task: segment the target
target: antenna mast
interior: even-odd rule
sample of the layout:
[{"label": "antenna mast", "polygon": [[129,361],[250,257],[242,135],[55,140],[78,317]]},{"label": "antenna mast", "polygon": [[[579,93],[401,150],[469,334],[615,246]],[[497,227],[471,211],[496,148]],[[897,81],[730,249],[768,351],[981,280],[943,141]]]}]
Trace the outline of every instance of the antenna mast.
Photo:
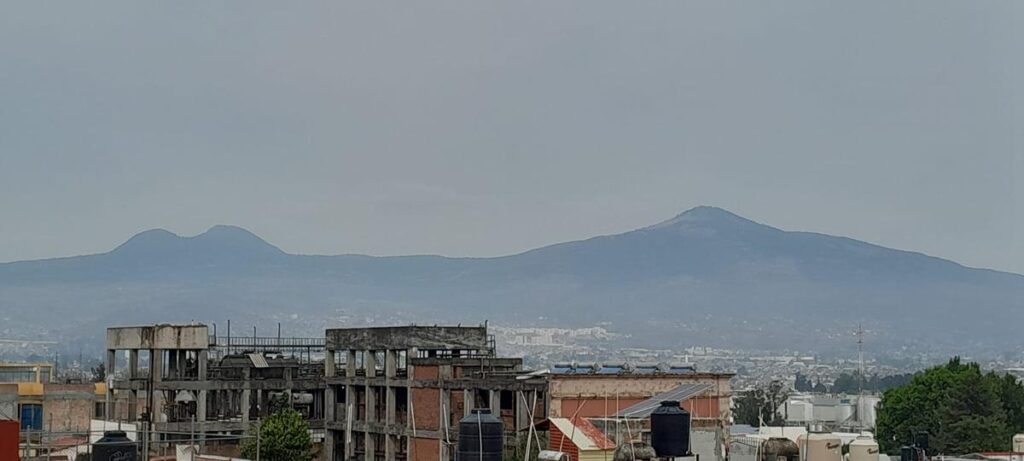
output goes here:
[{"label": "antenna mast", "polygon": [[855,334],[857,336],[859,368],[858,386],[859,396],[863,397],[864,369],[864,359],[863,350],[864,336],[865,332],[861,324],[859,324]]},{"label": "antenna mast", "polygon": [[864,330],[862,324],[858,324],[858,328],[855,333],[857,337],[859,366],[858,379],[858,395],[856,411],[858,422],[858,426],[863,426],[864,415],[860,415],[860,411],[863,406],[864,391],[863,386],[865,377],[863,348],[865,331]]}]

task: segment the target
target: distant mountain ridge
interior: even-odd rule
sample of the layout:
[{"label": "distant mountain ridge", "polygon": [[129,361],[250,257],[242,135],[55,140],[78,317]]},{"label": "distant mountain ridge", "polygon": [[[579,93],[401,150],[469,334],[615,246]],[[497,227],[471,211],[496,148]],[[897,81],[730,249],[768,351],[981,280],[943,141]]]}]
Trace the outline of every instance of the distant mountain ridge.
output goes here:
[{"label": "distant mountain ridge", "polygon": [[[284,320],[311,331],[342,323],[473,322],[487,319],[508,324],[591,325],[602,321],[633,335],[633,342],[674,347],[701,344],[781,350],[839,347],[840,338],[858,322],[873,330],[881,344],[930,350],[961,347],[991,354],[1016,348],[1014,322],[1024,319],[1024,276],[968,267],[932,256],[891,249],[843,237],[780,230],[713,207],[697,207],[663,222],[628,232],[551,245],[513,255],[490,258],[450,258],[438,256],[375,257],[360,255],[314,256],[288,254],[243,228],[220,225],[194,237],[182,237],[161,229],[142,232],[106,254],[0,264],[0,314],[19,329],[69,340],[98,337],[108,324],[189,320],[271,322]],[[962,339],[928,332],[948,330],[954,326],[966,336]],[[74,324],[64,327],[51,323],[55,315]]]}]

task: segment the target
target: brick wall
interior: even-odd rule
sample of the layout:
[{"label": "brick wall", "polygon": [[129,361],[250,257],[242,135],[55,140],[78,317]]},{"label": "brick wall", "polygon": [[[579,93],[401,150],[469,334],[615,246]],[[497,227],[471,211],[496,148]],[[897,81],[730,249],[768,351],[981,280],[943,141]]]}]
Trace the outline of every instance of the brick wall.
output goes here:
[{"label": "brick wall", "polygon": [[438,461],[440,445],[440,440],[423,438],[412,438],[411,455],[411,461]]},{"label": "brick wall", "polygon": [[414,367],[413,378],[417,380],[434,380],[438,379],[439,373],[439,367],[436,365],[418,365]]},{"label": "brick wall", "polygon": [[440,392],[438,389],[418,388],[412,388],[411,393],[415,425],[417,429],[428,430],[438,430],[440,427]]},{"label": "brick wall", "polygon": [[94,416],[96,401],[95,388],[94,384],[46,384],[44,388],[43,405],[43,413],[44,429],[63,432],[78,431],[87,431],[90,426],[90,421]]}]

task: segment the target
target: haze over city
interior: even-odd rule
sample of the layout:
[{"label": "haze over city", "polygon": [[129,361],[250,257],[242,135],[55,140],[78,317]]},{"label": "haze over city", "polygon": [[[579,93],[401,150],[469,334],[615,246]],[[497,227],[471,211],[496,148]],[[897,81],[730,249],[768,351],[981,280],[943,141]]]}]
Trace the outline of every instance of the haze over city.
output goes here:
[{"label": "haze over city", "polygon": [[115,1],[95,3],[13,2],[0,12],[0,461],[1020,461],[1024,450],[1024,50],[1024,3],[941,0],[828,2],[818,0],[627,2],[596,0],[425,3],[238,0],[194,3]]}]

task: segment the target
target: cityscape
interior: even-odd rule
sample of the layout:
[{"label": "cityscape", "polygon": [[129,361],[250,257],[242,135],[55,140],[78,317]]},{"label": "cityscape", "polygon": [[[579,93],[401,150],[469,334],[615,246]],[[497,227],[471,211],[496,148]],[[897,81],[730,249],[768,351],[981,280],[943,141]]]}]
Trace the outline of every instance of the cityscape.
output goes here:
[{"label": "cityscape", "polygon": [[652,2],[491,2],[444,0],[421,3],[224,0],[216,2],[10,2],[0,17],[0,461],[1024,461],[1024,52],[1024,9],[1019,2],[751,0]]}]

